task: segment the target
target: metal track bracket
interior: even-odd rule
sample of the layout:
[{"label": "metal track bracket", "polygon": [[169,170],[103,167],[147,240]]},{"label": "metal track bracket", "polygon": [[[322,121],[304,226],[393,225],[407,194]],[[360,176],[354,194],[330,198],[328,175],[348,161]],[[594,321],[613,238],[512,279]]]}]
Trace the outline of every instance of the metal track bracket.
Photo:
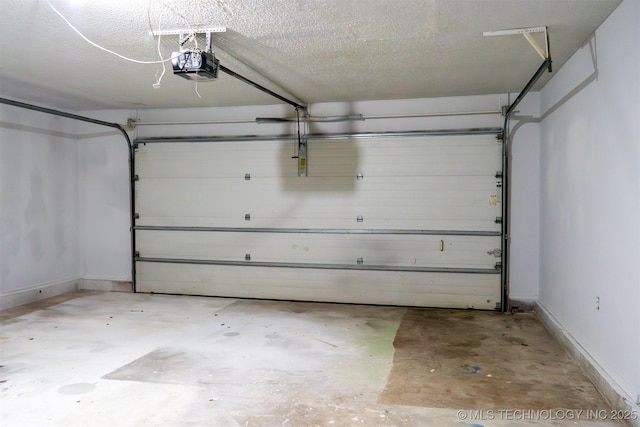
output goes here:
[{"label": "metal track bracket", "polygon": [[308,161],[307,152],[307,140],[304,136],[300,141],[298,145],[298,176],[302,177],[304,176],[308,176],[308,170],[307,168],[308,164],[307,159]]}]

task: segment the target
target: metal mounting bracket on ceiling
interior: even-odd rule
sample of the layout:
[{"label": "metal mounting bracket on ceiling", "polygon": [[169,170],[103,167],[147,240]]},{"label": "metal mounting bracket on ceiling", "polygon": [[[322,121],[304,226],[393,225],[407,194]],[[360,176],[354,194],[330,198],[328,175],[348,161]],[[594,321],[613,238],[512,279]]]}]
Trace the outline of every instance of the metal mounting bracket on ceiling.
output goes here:
[{"label": "metal mounting bracket on ceiling", "polygon": [[179,35],[179,48],[181,49],[185,43],[193,39],[198,34],[205,34],[206,38],[206,52],[212,52],[212,33],[219,33],[226,32],[226,27],[206,27],[208,28],[189,29],[159,30],[150,31],[149,34],[154,36]]},{"label": "metal mounting bracket on ceiling", "polygon": [[183,33],[201,34],[208,33],[215,33],[226,32],[226,27],[206,27],[208,28],[190,29],[186,29],[164,30],[158,30],[150,31],[149,34],[153,36],[176,35]]},{"label": "metal mounting bracket on ceiling", "polygon": [[[541,26],[537,27],[522,28],[492,31],[487,31],[483,32],[483,36],[487,37],[496,36],[515,35],[522,34],[529,43],[540,56],[544,60],[550,59],[548,28],[545,26]],[[543,49],[531,34],[534,33],[544,33],[545,46]],[[549,71],[551,71],[551,61],[549,61]]]}]

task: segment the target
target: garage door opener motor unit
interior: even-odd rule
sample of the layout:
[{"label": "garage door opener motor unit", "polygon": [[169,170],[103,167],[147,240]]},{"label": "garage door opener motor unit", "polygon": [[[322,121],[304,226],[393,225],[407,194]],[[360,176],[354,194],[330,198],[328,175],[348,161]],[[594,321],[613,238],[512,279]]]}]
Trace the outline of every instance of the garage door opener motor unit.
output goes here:
[{"label": "garage door opener motor unit", "polygon": [[[225,28],[215,28],[213,29],[198,30],[186,31],[187,30],[178,31],[180,50],[172,53],[171,58],[172,66],[174,74],[190,80],[201,81],[208,81],[215,80],[218,76],[218,72],[220,67],[219,60],[215,58],[212,48],[211,32],[222,32],[226,30]],[[184,46],[187,42],[195,40],[198,33],[206,33],[206,50],[202,50],[197,47],[197,42],[194,48],[185,49]],[[157,35],[171,33],[175,31],[152,32],[152,34]]]},{"label": "garage door opener motor unit", "polygon": [[198,49],[190,49],[172,53],[172,64],[174,74],[178,75],[187,79],[201,81],[207,81],[216,79],[218,75],[219,65],[219,61],[212,53],[202,51]]}]

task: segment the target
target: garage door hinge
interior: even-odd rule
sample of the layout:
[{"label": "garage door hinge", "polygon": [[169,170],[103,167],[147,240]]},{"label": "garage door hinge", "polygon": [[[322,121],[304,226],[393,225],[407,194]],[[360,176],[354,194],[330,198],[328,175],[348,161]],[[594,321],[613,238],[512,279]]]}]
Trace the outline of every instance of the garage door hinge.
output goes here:
[{"label": "garage door hinge", "polygon": [[359,215],[358,217],[357,215],[357,219],[356,217],[358,223],[362,223],[363,221],[363,216]]},{"label": "garage door hinge", "polygon": [[492,255],[497,258],[501,257],[502,255],[502,250],[498,248],[495,249],[491,251],[487,251],[487,254]]},{"label": "garage door hinge", "polygon": [[357,258],[357,263],[358,265],[362,265],[364,263],[363,258]]},{"label": "garage door hinge", "polygon": [[251,261],[251,254],[245,254],[245,261]]},{"label": "garage door hinge", "polygon": [[140,252],[138,251],[137,250],[134,254],[134,258],[136,259],[140,258]]},{"label": "garage door hinge", "polygon": [[140,217],[139,213],[135,213],[133,217],[135,219],[139,219]]},{"label": "garage door hinge", "polygon": [[133,143],[132,146],[133,149],[136,150],[138,149],[139,144],[137,143]]},{"label": "garage door hinge", "polygon": [[501,262],[497,262],[494,267],[496,270],[501,271]]},{"label": "garage door hinge", "polygon": [[249,214],[245,214],[245,219],[246,221],[250,221],[251,219],[251,215]]},{"label": "garage door hinge", "polygon": [[495,178],[502,178],[503,176],[503,175],[502,171],[496,171]]},{"label": "garage door hinge", "polygon": [[248,172],[246,175],[245,173],[244,179],[247,181],[251,180],[251,176]]},{"label": "garage door hinge", "polygon": [[502,217],[496,217],[495,222],[497,224],[501,224],[502,222]]},{"label": "garage door hinge", "polygon": [[133,177],[133,181],[139,181],[140,177],[139,179],[139,175],[134,175]]}]

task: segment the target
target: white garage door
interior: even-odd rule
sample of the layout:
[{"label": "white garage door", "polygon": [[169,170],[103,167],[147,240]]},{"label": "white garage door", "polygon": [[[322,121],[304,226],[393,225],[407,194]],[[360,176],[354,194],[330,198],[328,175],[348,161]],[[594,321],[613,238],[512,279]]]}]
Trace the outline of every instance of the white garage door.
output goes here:
[{"label": "white garage door", "polygon": [[501,246],[501,147],[494,131],[490,133],[430,135],[426,134],[376,135],[309,139],[307,146],[307,176],[298,176],[298,160],[292,158],[294,144],[293,140],[137,140],[135,196],[136,212],[136,289],[140,292],[437,307],[497,309],[501,302],[501,271],[499,266]]}]

